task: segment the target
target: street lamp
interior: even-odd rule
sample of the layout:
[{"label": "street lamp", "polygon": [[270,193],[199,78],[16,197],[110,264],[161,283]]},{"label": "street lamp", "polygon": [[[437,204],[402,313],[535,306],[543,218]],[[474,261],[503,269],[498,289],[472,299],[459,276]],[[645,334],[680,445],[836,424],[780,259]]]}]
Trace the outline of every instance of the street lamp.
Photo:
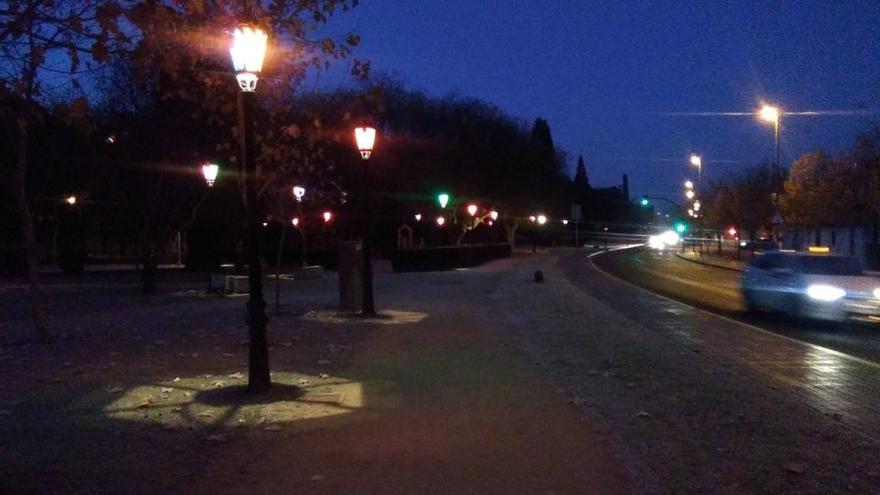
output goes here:
[{"label": "street lamp", "polygon": [[450,199],[450,195],[446,193],[441,193],[437,195],[437,201],[441,208],[445,208],[447,205]]},{"label": "street lamp", "polygon": [[493,210],[489,213],[490,218],[494,221],[498,219],[499,214],[497,211]]},{"label": "street lamp", "polygon": [[370,189],[368,169],[368,162],[374,147],[376,136],[376,129],[372,127],[357,127],[354,131],[357,147],[361,155],[363,164],[363,210],[365,214],[365,220],[363,234],[363,296],[361,312],[361,316],[373,318],[376,314],[374,301],[372,277],[371,252],[372,220],[370,212]]},{"label": "street lamp", "polygon": [[291,221],[292,224],[294,228],[298,228],[300,221],[299,217],[293,217]]},{"label": "street lamp", "polygon": [[700,155],[695,154],[691,154],[689,159],[691,165],[698,167],[698,185],[697,192],[702,196],[702,160]]},{"label": "street lamp", "polygon": [[230,53],[240,91],[238,95],[238,108],[240,153],[245,185],[245,199],[247,219],[247,257],[249,269],[249,293],[247,321],[249,329],[249,361],[248,390],[255,393],[268,391],[271,386],[266,329],[268,321],[263,294],[260,251],[259,212],[256,185],[255,140],[252,120],[256,85],[266,51],[267,35],[262,30],[246,26],[235,30]]},{"label": "street lamp", "polygon": [[542,225],[546,224],[548,219],[547,218],[545,215],[541,214],[536,216],[537,224]]},{"label": "street lamp", "polygon": [[416,222],[420,222],[422,218],[422,215],[419,213],[418,213],[414,215],[414,217]]},{"label": "street lamp", "polygon": [[77,202],[77,197],[74,195],[69,195],[71,196],[67,196],[64,200],[69,206],[75,206]]},{"label": "street lamp", "polygon": [[208,186],[212,187],[218,175],[219,170],[219,166],[215,164],[209,163],[205,163],[201,168],[202,174]]},{"label": "street lamp", "polygon": [[306,192],[305,188],[301,186],[295,186],[292,188],[292,192],[297,202],[302,202],[304,196]]},{"label": "street lamp", "polygon": [[467,211],[470,216],[475,216],[478,210],[478,208],[476,204],[469,204],[467,207]]},{"label": "street lamp", "polygon": [[438,226],[439,227],[445,226],[444,225],[446,221],[444,217],[443,216],[439,216],[436,218],[436,222]]},{"label": "street lamp", "polygon": [[569,222],[568,219],[564,219],[561,221],[563,225],[568,225]]},{"label": "street lamp", "polygon": [[773,174],[774,185],[778,193],[780,170],[780,133],[782,110],[778,107],[767,105],[763,105],[758,112],[759,118],[764,121],[774,125],[775,157]]},{"label": "street lamp", "polygon": [[692,181],[690,180],[686,180],[684,183],[685,188],[688,189],[693,189],[694,185]]},{"label": "street lamp", "polygon": [[325,223],[330,223],[333,217],[333,216],[332,212],[328,210],[323,212],[322,217]]},{"label": "street lamp", "polygon": [[537,218],[536,216],[532,215],[529,218],[529,220],[532,222],[536,222]]},{"label": "street lamp", "polygon": [[685,195],[689,200],[694,198],[695,193],[694,192],[693,190],[687,190],[685,193]]},{"label": "street lamp", "polygon": [[237,80],[242,92],[254,92],[258,79],[258,75],[261,71],[266,49],[267,35],[260,29],[246,26],[235,30],[234,35],[234,41],[230,51]]}]

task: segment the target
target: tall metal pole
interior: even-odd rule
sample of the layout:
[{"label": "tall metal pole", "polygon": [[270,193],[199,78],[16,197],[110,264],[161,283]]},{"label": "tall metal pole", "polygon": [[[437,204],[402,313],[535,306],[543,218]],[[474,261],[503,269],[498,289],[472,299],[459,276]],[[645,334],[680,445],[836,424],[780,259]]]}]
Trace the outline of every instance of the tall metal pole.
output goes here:
[{"label": "tall metal pole", "polygon": [[249,332],[249,363],[248,390],[253,393],[266,392],[271,387],[267,343],[267,325],[266,304],[263,298],[262,275],[260,253],[259,210],[256,189],[256,171],[254,141],[254,132],[252,120],[255,92],[241,91],[238,98],[239,136],[240,151],[245,182],[245,202],[247,222],[247,256],[249,268],[249,299],[247,303],[247,321]]},{"label": "tall metal pole", "polygon": [[775,151],[774,172],[775,192],[779,193],[780,191],[781,178],[780,155],[780,126],[781,114],[776,118],[774,127],[775,131]]},{"label": "tall metal pole", "polygon": [[364,185],[363,198],[364,203],[363,207],[364,215],[363,254],[364,258],[363,272],[363,294],[361,316],[368,317],[374,317],[376,314],[373,293],[371,254],[372,220],[370,205],[370,188],[368,168],[368,158],[363,158],[363,181]]}]

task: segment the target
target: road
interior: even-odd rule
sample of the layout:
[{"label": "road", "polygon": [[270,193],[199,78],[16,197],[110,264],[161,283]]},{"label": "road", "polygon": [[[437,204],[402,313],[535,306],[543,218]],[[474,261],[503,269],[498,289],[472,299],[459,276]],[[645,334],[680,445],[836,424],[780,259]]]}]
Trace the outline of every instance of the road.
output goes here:
[{"label": "road", "polygon": [[[795,320],[784,316],[765,313],[747,313],[738,288],[740,273],[708,266],[682,259],[669,252],[659,253],[646,249],[637,248],[613,252],[594,257],[592,262],[604,272],[651,291],[714,313],[792,338],[818,345],[875,362],[880,364],[880,325],[857,323],[832,323]],[[605,297],[607,303],[620,307],[621,299]]]}]

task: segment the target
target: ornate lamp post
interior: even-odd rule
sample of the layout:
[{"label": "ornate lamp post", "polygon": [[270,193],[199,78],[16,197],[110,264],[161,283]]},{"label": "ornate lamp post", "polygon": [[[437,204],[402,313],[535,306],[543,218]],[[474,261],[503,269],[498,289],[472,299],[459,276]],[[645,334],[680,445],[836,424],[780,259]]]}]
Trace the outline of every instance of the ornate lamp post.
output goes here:
[{"label": "ornate lamp post", "polygon": [[371,254],[372,219],[370,211],[370,187],[368,169],[368,162],[374,147],[376,135],[376,129],[371,127],[359,127],[354,130],[357,147],[363,160],[363,204],[365,219],[363,233],[363,254],[364,258],[363,275],[363,295],[361,316],[372,317],[376,315],[373,292]]},{"label": "ornate lamp post", "polygon": [[267,391],[271,385],[268,356],[266,331],[268,319],[263,298],[262,276],[259,243],[259,212],[255,182],[256,170],[252,116],[258,75],[261,70],[266,50],[267,35],[261,30],[249,27],[243,27],[235,30],[230,52],[237,80],[241,91],[238,96],[239,144],[241,160],[245,183],[245,197],[247,220],[247,254],[249,269],[249,299],[247,305],[247,321],[249,329],[249,363],[248,390],[255,393]]}]

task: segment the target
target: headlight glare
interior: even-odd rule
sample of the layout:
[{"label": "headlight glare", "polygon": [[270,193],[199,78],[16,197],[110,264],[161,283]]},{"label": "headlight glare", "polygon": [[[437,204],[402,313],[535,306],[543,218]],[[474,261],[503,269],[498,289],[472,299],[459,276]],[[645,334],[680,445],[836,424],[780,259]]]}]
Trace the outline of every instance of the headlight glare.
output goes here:
[{"label": "headlight glare", "polygon": [[844,297],[846,294],[845,290],[833,286],[821,284],[815,284],[809,286],[807,289],[807,293],[810,298],[821,301],[832,302]]}]

